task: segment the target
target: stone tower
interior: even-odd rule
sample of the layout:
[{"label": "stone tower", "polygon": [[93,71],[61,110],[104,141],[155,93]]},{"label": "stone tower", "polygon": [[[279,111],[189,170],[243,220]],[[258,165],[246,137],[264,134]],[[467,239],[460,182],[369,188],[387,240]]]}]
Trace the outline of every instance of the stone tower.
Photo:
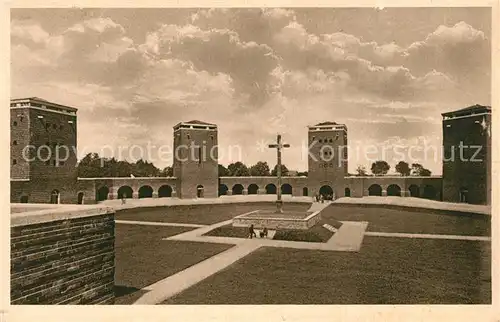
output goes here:
[{"label": "stone tower", "polygon": [[348,167],[347,134],[347,127],[343,124],[338,124],[334,122],[324,122],[308,127],[308,144],[309,148],[308,163],[308,178],[309,194],[313,195],[317,193],[324,194],[335,194],[335,196],[343,196],[344,190],[343,184],[345,175],[347,176]]},{"label": "stone tower", "polygon": [[443,113],[442,127],[443,131],[443,201],[464,202],[476,204],[491,204],[491,106],[474,105],[469,107],[455,111]]},{"label": "stone tower", "polygon": [[11,149],[11,186],[12,190],[11,197],[11,202],[66,203],[74,203],[76,199],[77,170],[76,166],[77,160],[77,109],[75,108],[49,102],[40,98],[34,97],[22,99],[13,99],[10,103]]},{"label": "stone tower", "polygon": [[200,121],[194,120],[187,122],[182,122],[174,126],[174,152],[173,173],[177,180],[177,196],[180,198],[214,198],[218,197],[218,164],[217,137],[218,131],[216,125]]}]

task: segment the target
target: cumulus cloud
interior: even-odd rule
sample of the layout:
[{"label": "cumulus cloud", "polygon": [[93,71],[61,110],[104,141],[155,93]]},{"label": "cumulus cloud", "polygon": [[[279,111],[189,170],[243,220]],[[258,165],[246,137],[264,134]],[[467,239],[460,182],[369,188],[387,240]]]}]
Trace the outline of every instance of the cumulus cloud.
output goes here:
[{"label": "cumulus cloud", "polygon": [[214,75],[222,72],[228,75],[233,79],[235,87],[240,94],[247,95],[252,103],[261,103],[266,97],[265,88],[271,71],[276,67],[277,59],[274,55],[272,49],[267,45],[254,42],[247,42],[241,41],[237,33],[227,29],[220,29],[202,30],[198,27],[191,25],[184,26],[164,25],[155,33],[148,35],[147,48],[159,58],[175,58],[191,62],[199,70],[206,71]]}]

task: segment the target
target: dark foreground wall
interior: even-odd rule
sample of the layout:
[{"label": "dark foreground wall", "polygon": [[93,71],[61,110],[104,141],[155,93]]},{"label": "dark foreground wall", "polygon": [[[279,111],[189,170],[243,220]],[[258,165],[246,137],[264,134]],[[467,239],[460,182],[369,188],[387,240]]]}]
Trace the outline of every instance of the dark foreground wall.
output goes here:
[{"label": "dark foreground wall", "polygon": [[109,208],[90,206],[72,206],[72,210],[65,206],[59,206],[47,209],[38,210],[25,205],[18,207],[29,207],[24,209],[13,207],[12,212],[25,211],[11,214],[11,304],[114,304],[114,211]]}]

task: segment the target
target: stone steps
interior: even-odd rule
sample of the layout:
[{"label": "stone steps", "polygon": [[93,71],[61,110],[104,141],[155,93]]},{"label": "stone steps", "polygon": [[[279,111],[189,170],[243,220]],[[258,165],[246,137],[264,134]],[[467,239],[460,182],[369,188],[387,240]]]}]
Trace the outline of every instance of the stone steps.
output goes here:
[{"label": "stone steps", "polygon": [[323,224],[323,227],[332,232],[335,233],[339,230],[331,225],[327,224]]}]

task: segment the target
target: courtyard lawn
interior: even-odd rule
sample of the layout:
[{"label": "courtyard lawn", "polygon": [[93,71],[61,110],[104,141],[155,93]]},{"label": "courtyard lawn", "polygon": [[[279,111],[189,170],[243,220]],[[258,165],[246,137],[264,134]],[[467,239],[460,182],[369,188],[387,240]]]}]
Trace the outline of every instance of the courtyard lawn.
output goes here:
[{"label": "courtyard lawn", "polygon": [[345,206],[332,204],[321,212],[322,218],[326,220],[331,219],[335,219],[341,221],[369,221],[367,231],[398,233],[416,233],[435,234],[458,235],[491,236],[491,217],[487,215],[458,215],[438,213],[434,211],[430,210],[426,212],[408,209],[403,210],[397,209],[386,209],[376,206],[372,207],[368,206]]},{"label": "courtyard lawn", "polygon": [[115,233],[115,284],[116,304],[131,304],[144,293],[140,289],[167,277],[232,247],[233,245],[175,241],[165,241],[161,239],[191,230],[193,228],[116,224]]},{"label": "courtyard lawn", "polygon": [[[212,224],[231,219],[241,214],[259,209],[266,210],[274,210],[277,206],[271,202],[262,202],[264,203],[234,204],[193,205],[185,206],[155,207],[130,209],[120,210],[116,212],[116,220],[123,220],[148,221],[157,222],[188,223],[195,224]],[[286,203],[284,208],[288,211],[307,211],[311,204],[307,203]]]},{"label": "courtyard lawn", "polygon": [[395,238],[365,237],[360,252],[336,252],[279,248],[262,248],[194,286],[167,300],[162,304],[491,304],[491,246],[489,242]]}]

